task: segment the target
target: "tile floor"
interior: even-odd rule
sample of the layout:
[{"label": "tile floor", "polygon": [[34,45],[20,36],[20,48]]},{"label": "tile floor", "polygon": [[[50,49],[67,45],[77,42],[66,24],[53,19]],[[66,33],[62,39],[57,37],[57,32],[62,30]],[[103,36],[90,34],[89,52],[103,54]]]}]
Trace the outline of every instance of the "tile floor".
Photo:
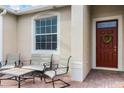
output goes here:
[{"label": "tile floor", "polygon": [[[84,82],[71,81],[70,77],[68,76],[61,77],[61,79],[65,80],[66,81],[71,84],[71,86],[67,88],[123,88],[124,86],[124,72],[109,71],[101,70],[91,70],[87,77],[84,81]],[[32,82],[32,80],[28,80],[23,83],[22,83],[21,87],[24,88],[52,88],[52,84],[45,84],[43,80],[42,81],[38,78],[36,78],[36,81],[34,85]],[[2,80],[0,87],[1,88],[17,88],[17,83],[16,81],[8,80]],[[57,88],[63,85],[64,84],[60,82],[56,82],[56,84],[55,84]]]}]

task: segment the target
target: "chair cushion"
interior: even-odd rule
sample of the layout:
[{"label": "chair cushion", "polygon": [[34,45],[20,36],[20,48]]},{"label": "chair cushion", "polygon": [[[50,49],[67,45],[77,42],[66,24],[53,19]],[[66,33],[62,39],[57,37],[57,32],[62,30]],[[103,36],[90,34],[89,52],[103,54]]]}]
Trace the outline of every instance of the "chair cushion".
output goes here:
[{"label": "chair cushion", "polygon": [[59,75],[66,73],[67,68],[66,70],[66,68],[62,69],[58,69],[56,70],[56,74]]},{"label": "chair cushion", "polygon": [[55,71],[51,70],[49,71],[45,71],[45,73],[44,74],[51,78],[53,78],[55,75]]},{"label": "chair cushion", "polygon": [[26,65],[28,66],[24,66],[21,68],[31,69],[39,71],[43,71],[44,70],[44,66],[40,65]]},{"label": "chair cushion", "polygon": [[[51,70],[49,71],[45,71],[45,73],[44,74],[51,78],[53,78],[55,75],[55,71]],[[57,69],[56,71],[56,75],[61,75],[66,73],[66,69]]]}]

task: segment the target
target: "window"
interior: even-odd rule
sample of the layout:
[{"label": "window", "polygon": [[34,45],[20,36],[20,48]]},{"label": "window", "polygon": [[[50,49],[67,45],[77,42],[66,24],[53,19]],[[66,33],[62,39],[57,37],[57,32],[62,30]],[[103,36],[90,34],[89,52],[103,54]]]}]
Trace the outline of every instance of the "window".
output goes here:
[{"label": "window", "polygon": [[35,22],[35,49],[38,50],[57,50],[57,16],[51,16],[53,17],[49,17],[40,19],[36,19]]},{"label": "window", "polygon": [[109,22],[106,21],[104,22],[98,22],[97,24],[97,28],[108,28],[117,27],[117,21],[107,21]]}]

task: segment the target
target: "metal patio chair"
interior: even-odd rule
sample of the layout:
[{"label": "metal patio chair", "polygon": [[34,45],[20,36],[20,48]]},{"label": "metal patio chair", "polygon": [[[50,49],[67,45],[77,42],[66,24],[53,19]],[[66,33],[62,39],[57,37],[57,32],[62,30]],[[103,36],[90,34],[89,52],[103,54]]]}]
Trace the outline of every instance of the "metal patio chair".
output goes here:
[{"label": "metal patio chair", "polygon": [[[19,66],[20,62],[20,54],[8,54],[7,57],[6,61],[0,62],[0,71],[12,68]],[[1,80],[6,80],[11,79],[14,77],[10,75],[8,75],[0,74],[0,86],[1,84]]]},{"label": "metal patio chair", "polygon": [[7,58],[5,62],[0,62],[0,70],[2,70],[16,67],[17,66],[20,64],[20,54],[9,54],[8,53]]},{"label": "metal patio chair", "polygon": [[30,69],[37,70],[35,72],[35,76],[37,76],[41,78],[42,81],[42,76],[44,69],[44,64],[51,64],[52,54],[32,54],[30,61],[30,64],[26,65],[23,64],[22,68]]},{"label": "metal patio chair", "polygon": [[[48,80],[47,82],[45,77],[44,78],[45,83],[52,83],[54,89],[55,87],[55,81],[60,81],[64,83],[65,84],[67,85],[60,87],[62,88],[70,86],[70,84],[66,82],[61,79],[56,79],[55,80],[56,76],[62,76],[68,73],[69,69],[69,64],[71,56],[67,57],[69,58],[59,58],[58,62],[59,61],[58,63],[54,63],[53,61],[52,68],[50,70],[46,70],[44,73],[44,77],[45,76],[47,76],[53,80],[48,82]],[[46,68],[46,65],[43,66]]]}]

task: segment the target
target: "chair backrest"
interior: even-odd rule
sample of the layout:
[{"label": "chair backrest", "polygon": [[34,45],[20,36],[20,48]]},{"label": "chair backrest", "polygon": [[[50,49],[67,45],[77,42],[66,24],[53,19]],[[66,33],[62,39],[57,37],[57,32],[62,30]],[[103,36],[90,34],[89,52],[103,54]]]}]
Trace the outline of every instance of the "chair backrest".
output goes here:
[{"label": "chair backrest", "polygon": [[45,63],[51,62],[51,55],[49,54],[32,54],[31,59],[31,64],[34,65],[43,65]]},{"label": "chair backrest", "polygon": [[43,54],[45,55],[41,55],[41,58],[42,62],[41,63],[42,65],[46,63],[51,63],[52,61],[51,62],[52,58],[52,54]]},{"label": "chair backrest", "polygon": [[30,64],[35,65],[40,65],[41,59],[41,55],[39,54],[32,54],[31,59],[31,60]]},{"label": "chair backrest", "polygon": [[[57,65],[61,68],[62,67],[66,68],[62,70],[66,73],[69,71],[69,64],[71,57],[71,56],[68,57],[56,55],[53,55],[52,62],[54,64],[59,64]],[[54,67],[53,66],[53,68],[54,68]]]},{"label": "chair backrest", "polygon": [[13,65],[14,64],[15,66],[15,61],[18,66],[20,59],[20,55],[18,54],[8,54],[7,57],[6,64],[9,65]]}]

